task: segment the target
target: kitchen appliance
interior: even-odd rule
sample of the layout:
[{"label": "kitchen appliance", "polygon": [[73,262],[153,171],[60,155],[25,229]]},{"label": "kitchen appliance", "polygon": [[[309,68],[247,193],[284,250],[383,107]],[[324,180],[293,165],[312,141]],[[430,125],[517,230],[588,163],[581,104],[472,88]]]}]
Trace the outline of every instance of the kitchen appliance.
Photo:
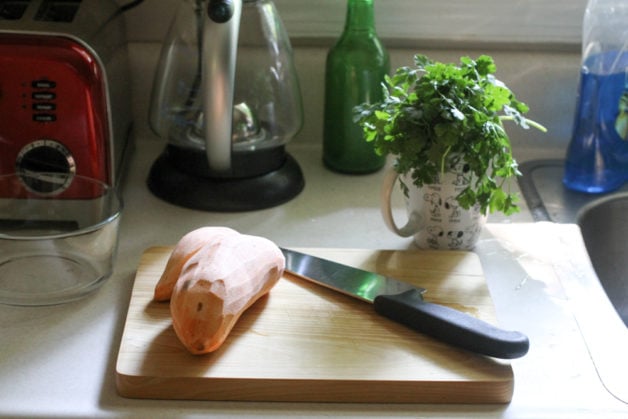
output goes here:
[{"label": "kitchen appliance", "polygon": [[165,150],[152,166],[148,179],[148,186],[155,195],[169,202],[196,209],[218,211],[242,211],[270,207],[290,200],[304,188],[304,179],[299,165],[285,150],[286,143],[297,134],[302,124],[302,102],[289,40],[273,2],[269,0],[183,0],[180,5],[165,40],[156,74],[150,113],[150,123],[155,133],[169,141]]},{"label": "kitchen appliance", "polygon": [[129,153],[129,136],[132,118],[130,106],[130,77],[128,69],[124,21],[119,7],[115,2],[107,0],[20,0],[6,1],[0,0],[0,174],[16,173],[21,177],[23,189],[0,190],[0,197],[31,196],[62,199],[92,197],[98,190],[91,188],[86,189],[73,182],[74,175],[79,175],[113,185],[119,180],[124,162]]}]

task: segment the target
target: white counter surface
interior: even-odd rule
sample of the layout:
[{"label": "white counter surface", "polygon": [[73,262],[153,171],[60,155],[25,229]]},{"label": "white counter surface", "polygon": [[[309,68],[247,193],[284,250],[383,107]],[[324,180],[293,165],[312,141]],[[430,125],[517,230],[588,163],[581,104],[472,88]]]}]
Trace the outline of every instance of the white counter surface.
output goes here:
[{"label": "white counter surface", "polygon": [[[51,307],[22,307],[0,306],[0,417],[247,417],[452,417],[591,418],[628,417],[628,406],[609,394],[598,377],[560,282],[563,267],[579,265],[568,263],[570,257],[582,264],[583,256],[575,226],[532,223],[526,211],[507,220],[499,216],[493,217],[475,251],[480,255],[500,322],[504,328],[521,330],[529,335],[532,345],[529,354],[512,362],[515,376],[515,389],[512,402],[506,405],[409,405],[216,402],[147,400],[124,399],[116,394],[115,365],[135,271],[141,254],[149,246],[174,244],[186,232],[203,225],[227,225],[245,233],[266,236],[282,246],[399,249],[412,247],[411,240],[397,237],[387,230],[379,215],[379,185],[382,173],[359,177],[334,174],[324,169],[320,162],[320,149],[310,145],[291,145],[291,151],[303,167],[307,187],[297,198],[282,206],[262,211],[226,214],[200,212],[176,207],[153,197],[144,184],[150,165],[164,145],[160,142],[144,140],[138,142],[130,170],[121,190],[126,204],[121,224],[119,251],[114,274],[97,292],[77,302]],[[560,248],[565,242],[573,244],[576,250]],[[403,217],[403,209],[399,206],[396,214]]]}]

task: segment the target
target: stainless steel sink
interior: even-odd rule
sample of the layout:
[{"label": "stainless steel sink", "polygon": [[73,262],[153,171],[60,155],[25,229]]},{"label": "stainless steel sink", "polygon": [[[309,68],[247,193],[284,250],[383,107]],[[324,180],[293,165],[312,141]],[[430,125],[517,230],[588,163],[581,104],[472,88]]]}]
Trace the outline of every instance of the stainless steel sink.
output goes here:
[{"label": "stainless steel sink", "polygon": [[521,169],[523,176],[519,178],[519,185],[533,217],[538,221],[552,221],[562,223],[574,222],[579,224],[588,253],[596,273],[609,299],[628,328],[628,191],[628,184],[620,191],[604,195],[593,195],[570,191],[562,185],[563,167],[563,160],[536,160],[522,164]]},{"label": "stainless steel sink", "polygon": [[561,278],[561,282],[601,380],[608,391],[620,400],[628,403],[628,363],[625,355],[628,351],[628,185],[613,193],[602,195],[590,195],[567,190],[562,183],[564,163],[560,160],[537,160],[522,164],[520,168],[523,175],[519,180],[520,189],[535,220],[562,223],[578,223],[591,264],[581,260],[572,262],[580,268]]},{"label": "stainless steel sink", "polygon": [[587,250],[597,275],[613,305],[627,327],[628,327],[628,194],[622,193],[613,195],[594,202],[585,207],[580,211],[578,220]]},{"label": "stainless steel sink", "polygon": [[[588,194],[572,191],[564,187],[562,181],[564,169],[564,161],[557,159],[531,160],[521,164],[520,169],[523,175],[518,180],[519,186],[534,219],[538,221],[551,221],[559,223],[576,223],[580,211],[586,206],[610,194],[602,195]],[[610,195],[628,191],[628,183]]]}]

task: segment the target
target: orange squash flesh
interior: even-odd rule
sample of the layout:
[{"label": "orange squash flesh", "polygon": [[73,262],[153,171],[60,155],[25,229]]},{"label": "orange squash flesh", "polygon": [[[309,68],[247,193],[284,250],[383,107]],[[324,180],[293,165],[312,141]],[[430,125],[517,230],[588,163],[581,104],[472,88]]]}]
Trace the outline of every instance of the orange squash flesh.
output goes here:
[{"label": "orange squash flesh", "polygon": [[213,236],[208,236],[206,243],[187,257],[175,282],[170,299],[170,307],[174,329],[179,339],[189,352],[196,354],[203,354],[215,351],[221,346],[238,320],[245,311],[262,296],[268,293],[281,277],[285,267],[285,259],[280,249],[271,241],[261,237],[239,234],[226,234],[217,239]]},{"label": "orange squash flesh", "polygon": [[180,275],[182,268],[189,258],[201,249],[204,245],[221,240],[224,236],[240,234],[237,231],[226,227],[202,227],[186,234],[180,239],[172,253],[167,263],[164,271],[154,290],[154,301],[167,301],[170,299],[174,286]]}]

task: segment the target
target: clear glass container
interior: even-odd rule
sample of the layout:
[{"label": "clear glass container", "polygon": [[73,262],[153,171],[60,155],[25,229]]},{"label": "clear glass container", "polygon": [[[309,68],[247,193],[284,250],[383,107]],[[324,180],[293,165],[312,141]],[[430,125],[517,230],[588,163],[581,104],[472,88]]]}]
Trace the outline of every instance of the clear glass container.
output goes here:
[{"label": "clear glass container", "polygon": [[[273,2],[269,0],[244,0],[242,5],[241,22],[237,38],[237,50],[233,99],[232,152],[248,151],[284,145],[296,135],[301,128],[303,119],[300,89],[292,58],[292,49],[287,34]],[[153,130],[174,145],[189,148],[205,149],[206,143],[204,105],[203,98],[212,94],[212,80],[203,84],[202,56],[216,46],[203,44],[203,32],[206,21],[206,0],[183,0],[170,28],[160,58],[151,102],[150,123]],[[220,82],[214,88],[221,89],[225,86]]]},{"label": "clear glass container", "polygon": [[[24,181],[29,175],[23,173],[19,175],[12,174],[0,176],[0,303],[15,305],[46,305],[62,303],[78,299],[97,289],[112,274],[118,240],[118,225],[122,209],[122,203],[114,188],[99,181],[79,176],[72,176],[71,187],[78,192],[74,198],[44,197],[29,192]],[[40,178],[46,174],[37,173],[36,177]],[[38,179],[27,179],[34,183]]]}]

